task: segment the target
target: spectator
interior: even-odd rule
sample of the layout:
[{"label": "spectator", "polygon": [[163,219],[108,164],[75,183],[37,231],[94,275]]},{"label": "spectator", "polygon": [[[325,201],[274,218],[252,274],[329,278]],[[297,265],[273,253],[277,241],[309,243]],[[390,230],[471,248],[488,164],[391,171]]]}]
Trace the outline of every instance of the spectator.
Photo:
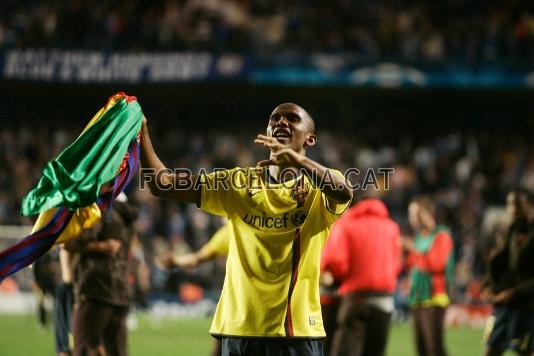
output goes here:
[{"label": "spectator", "polygon": [[410,224],[416,233],[415,240],[407,239],[403,240],[403,246],[407,254],[407,265],[410,270],[410,290],[409,301],[412,311],[415,338],[418,355],[423,356],[433,355],[440,356],[446,356],[444,337],[444,320],[446,307],[450,304],[450,291],[454,270],[453,241],[449,231],[446,227],[436,224],[435,217],[436,213],[434,204],[430,197],[422,196],[413,200],[410,204],[408,210]]},{"label": "spectator", "polygon": [[494,304],[494,316],[491,320],[492,327],[487,343],[486,356],[500,356],[508,349],[512,349],[521,355],[531,355],[534,351],[534,342],[532,336],[534,332],[534,200],[530,192],[524,189],[514,189],[508,195],[506,202],[507,210],[512,216],[512,222],[507,233],[499,238],[490,253],[487,269],[487,276],[482,294],[483,299]]},{"label": "spectator", "polygon": [[115,201],[112,209],[107,216],[104,216],[102,222],[79,238],[66,244],[65,248],[70,252],[78,254],[79,259],[76,265],[74,282],[76,295],[76,302],[73,319],[74,355],[78,356],[87,355],[113,355],[122,356],[127,355],[127,332],[126,321],[130,302],[132,297],[128,279],[128,259],[129,249],[132,237],[131,225],[135,217],[131,206],[124,202]]},{"label": "spectator", "polygon": [[345,51],[369,58],[385,56],[413,60],[463,59],[467,61],[504,59],[518,57],[531,59],[534,54],[534,15],[527,1],[501,2],[497,1],[444,3],[419,1],[401,2],[376,1],[372,3],[348,1],[312,2],[300,1],[293,2],[224,1],[169,0],[149,3],[141,1],[97,2],[85,0],[73,2],[55,2],[48,0],[36,2],[1,2],[0,8],[0,49],[16,48],[52,47],[102,50],[182,50],[237,51],[262,54],[278,51],[303,53],[312,52],[334,52]]},{"label": "spectator", "polygon": [[337,323],[332,343],[330,355],[379,356],[384,355],[393,307],[393,297],[401,264],[400,228],[390,217],[386,206],[379,199],[364,199],[354,206],[335,224],[323,251],[321,264],[322,270],[331,272],[334,278],[339,284],[339,293],[342,297],[337,316]]}]

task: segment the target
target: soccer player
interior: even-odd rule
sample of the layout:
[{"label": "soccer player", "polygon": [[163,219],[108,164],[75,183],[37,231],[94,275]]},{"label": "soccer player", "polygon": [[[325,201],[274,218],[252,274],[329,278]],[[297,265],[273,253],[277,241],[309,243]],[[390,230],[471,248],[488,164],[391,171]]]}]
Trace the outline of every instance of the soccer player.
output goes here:
[{"label": "soccer player", "polygon": [[[394,308],[393,294],[397,284],[397,278],[401,268],[401,251],[400,228],[389,216],[387,208],[383,202],[377,199],[364,199],[350,209],[335,223],[328,241],[323,251],[321,265],[323,271],[329,271],[339,284],[339,293],[342,297],[337,316],[337,323],[331,346],[331,355],[342,356],[382,356],[385,352],[391,316]],[[332,338],[331,334],[326,338]]]},{"label": "soccer player", "polygon": [[181,255],[177,255],[171,252],[165,253],[157,258],[157,262],[162,266],[167,269],[175,267],[186,268],[194,268],[205,262],[210,261],[220,256],[225,256],[228,254],[229,234],[231,227],[226,224],[217,230],[210,240],[197,251]]},{"label": "soccer player", "polygon": [[512,215],[512,223],[505,235],[500,237],[490,253],[483,291],[481,295],[484,300],[494,304],[493,325],[487,343],[486,356],[500,356],[508,349],[514,350],[521,355],[534,355],[534,211],[534,199],[528,190],[520,188],[511,191],[507,197],[506,203],[507,211]]},{"label": "soccer player", "polygon": [[326,336],[322,325],[319,295],[320,252],[333,223],[346,208],[352,199],[352,191],[343,176],[306,157],[306,150],[317,143],[314,121],[304,109],[296,104],[286,103],[276,107],[270,116],[265,134],[258,135],[254,142],[270,149],[270,158],[258,162],[258,167],[239,168],[198,175],[168,172],[161,174],[166,168],[157,156],[152,146],[145,117],[142,122],[141,161],[143,167],[153,169],[157,172],[148,183],[152,193],[157,196],[195,204],[207,212],[228,217],[232,224],[225,282],[210,331],[211,334],[222,339],[222,355],[269,355],[273,354],[322,355],[322,340]]},{"label": "soccer player", "polygon": [[[205,244],[197,251],[181,255],[177,255],[169,251],[169,252],[163,254],[156,259],[157,263],[163,267],[169,269],[174,267],[185,268],[195,268],[201,264],[212,260],[218,257],[228,255],[229,233],[230,228],[229,223],[219,228],[209,241]],[[221,355],[222,346],[219,339],[215,339],[215,341],[211,355],[216,356]]]},{"label": "soccer player", "polygon": [[443,356],[447,354],[444,342],[444,319],[446,307],[451,303],[449,293],[453,277],[454,269],[453,241],[448,228],[437,224],[435,218],[435,205],[429,196],[421,196],[413,200],[408,206],[408,216],[410,224],[416,233],[415,241],[408,239],[403,240],[403,247],[407,253],[407,264],[410,269],[410,288],[409,303],[411,307],[414,322],[415,338],[418,354],[422,356],[430,355]]}]

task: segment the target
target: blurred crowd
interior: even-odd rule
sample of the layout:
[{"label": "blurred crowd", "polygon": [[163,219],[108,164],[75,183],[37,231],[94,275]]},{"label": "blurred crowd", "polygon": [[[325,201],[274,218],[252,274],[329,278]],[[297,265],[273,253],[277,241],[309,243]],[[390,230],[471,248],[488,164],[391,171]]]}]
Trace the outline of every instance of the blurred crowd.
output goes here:
[{"label": "blurred crowd", "polygon": [[[350,178],[362,183],[368,168],[392,167],[395,171],[386,183],[384,176],[377,175],[376,185],[356,192],[356,198],[370,195],[383,199],[390,210],[392,218],[399,223],[404,234],[411,234],[407,221],[407,207],[409,200],[419,193],[430,193],[438,207],[437,221],[451,227],[456,246],[457,266],[456,280],[460,299],[476,298],[477,285],[472,284],[483,271],[484,253],[490,239],[499,232],[505,217],[504,206],[506,194],[510,189],[519,185],[534,191],[534,148],[527,134],[519,133],[503,135],[498,132],[437,135],[433,134],[425,139],[412,139],[407,133],[396,142],[379,142],[367,143],[363,134],[350,135],[346,132],[318,131],[319,144],[309,151],[309,155],[320,162],[343,171],[351,167],[357,167],[362,174]],[[0,128],[0,225],[32,224],[31,217],[20,217],[19,212],[21,199],[38,182],[43,165],[58,153],[76,137],[78,131],[62,128],[54,129],[43,126],[30,128]],[[154,198],[147,190],[139,189],[142,184],[136,179],[127,190],[128,195],[139,207],[139,216],[134,226],[143,247],[144,256],[150,265],[154,257],[169,249],[182,253],[197,249],[208,240],[218,227],[223,223],[219,217],[211,216],[190,205],[182,205]],[[162,159],[169,167],[191,167],[194,172],[201,168],[211,169],[253,165],[267,154],[262,147],[256,147],[252,142],[254,131],[196,131],[170,126],[154,129],[152,135]],[[151,278],[153,291],[165,291],[187,281],[214,290],[221,286],[224,274],[224,261],[206,264],[190,272],[178,271],[170,276],[165,272],[154,268]]]},{"label": "blurred crowd", "polygon": [[385,0],[376,1],[324,0],[303,1],[295,0],[280,1],[270,0],[161,0],[148,2],[137,0],[105,1],[85,0],[65,1],[5,0],[0,3],[0,49],[37,47],[76,48],[99,50],[185,50],[236,51],[251,53],[294,52],[351,52],[364,58],[391,57],[413,60],[461,59],[471,61],[534,57],[534,9],[531,1],[510,0],[497,0],[481,1],[455,0],[446,2]]}]

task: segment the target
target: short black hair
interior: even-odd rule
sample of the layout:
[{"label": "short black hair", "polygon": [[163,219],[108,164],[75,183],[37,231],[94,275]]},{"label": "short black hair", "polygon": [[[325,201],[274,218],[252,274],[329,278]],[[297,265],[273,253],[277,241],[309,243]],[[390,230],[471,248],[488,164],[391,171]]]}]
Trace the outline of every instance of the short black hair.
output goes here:
[{"label": "short black hair", "polygon": [[308,111],[301,106],[292,102],[284,102],[286,103],[279,104],[275,109],[275,110],[285,106],[292,106],[300,108],[304,113],[305,114],[303,118],[303,119],[307,121],[308,125],[307,124],[309,133],[314,134],[315,134],[315,121]]},{"label": "short black hair", "polygon": [[315,134],[315,121],[311,115],[305,110],[305,111],[307,115],[308,127],[309,131],[311,134]]}]

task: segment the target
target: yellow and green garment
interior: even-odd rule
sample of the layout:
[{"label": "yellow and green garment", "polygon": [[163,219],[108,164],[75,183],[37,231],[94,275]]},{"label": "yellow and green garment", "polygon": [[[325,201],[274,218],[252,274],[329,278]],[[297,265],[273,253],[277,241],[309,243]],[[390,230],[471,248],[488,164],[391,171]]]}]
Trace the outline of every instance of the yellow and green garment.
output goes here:
[{"label": "yellow and green garment", "polygon": [[9,248],[0,253],[0,281],[32,263],[51,249],[54,244],[62,243],[77,237],[83,230],[91,227],[98,221],[114,200],[128,185],[138,168],[140,131],[142,122],[142,110],[135,97],[120,92],[110,97],[104,107],[99,110],[75,141],[70,145],[55,159],[48,162],[36,187],[27,194],[22,202],[21,215],[39,215],[31,234]]}]

